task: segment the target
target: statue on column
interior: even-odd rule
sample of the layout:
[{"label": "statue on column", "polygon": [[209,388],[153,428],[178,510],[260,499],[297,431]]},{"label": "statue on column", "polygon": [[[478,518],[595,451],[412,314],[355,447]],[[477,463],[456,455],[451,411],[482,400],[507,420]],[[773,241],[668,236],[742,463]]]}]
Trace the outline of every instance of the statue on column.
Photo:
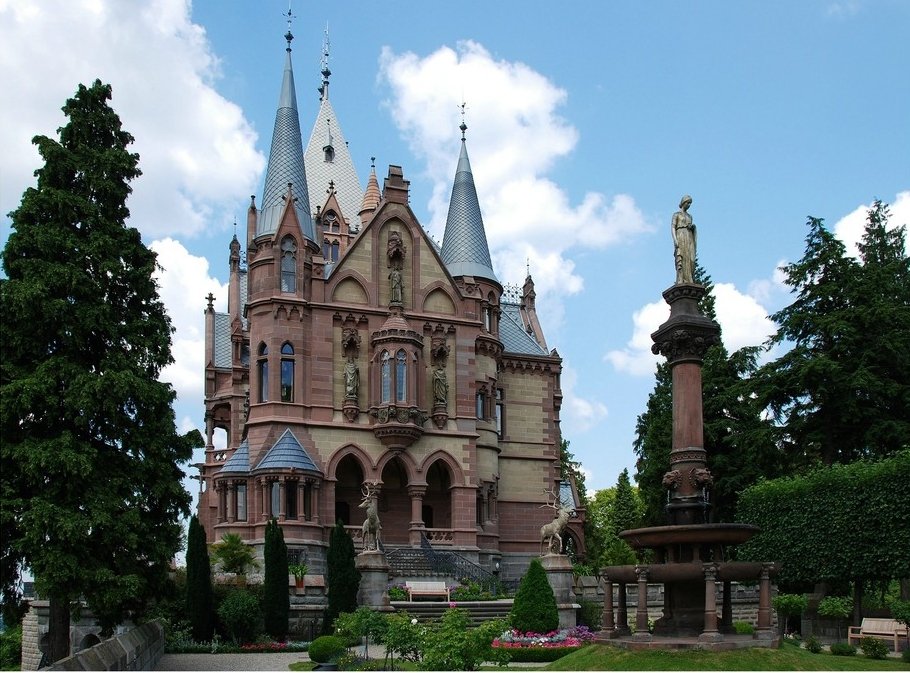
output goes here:
[{"label": "statue on column", "polygon": [[359,376],[359,370],[355,362],[353,354],[349,354],[344,369],[345,398],[355,400],[358,398],[360,377]]},{"label": "statue on column", "polygon": [[376,485],[367,483],[362,488],[363,499],[358,508],[366,510],[366,518],[362,526],[362,534],[364,551],[379,551],[381,525],[378,514],[378,489]]},{"label": "statue on column", "polygon": [[390,231],[387,245],[387,252],[388,266],[391,270],[388,276],[389,282],[389,300],[391,305],[401,305],[403,302],[403,283],[402,270],[406,249],[399,231]]},{"label": "statue on column", "polygon": [[434,374],[433,379],[434,405],[438,405],[445,406],[447,402],[448,389],[447,376],[443,362],[438,362]]},{"label": "statue on column", "polygon": [[673,214],[671,225],[671,232],[674,245],[674,256],[676,272],[676,284],[693,283],[696,254],[697,233],[693,220],[688,210],[692,202],[691,196],[686,195],[681,198],[679,206],[680,210]]}]

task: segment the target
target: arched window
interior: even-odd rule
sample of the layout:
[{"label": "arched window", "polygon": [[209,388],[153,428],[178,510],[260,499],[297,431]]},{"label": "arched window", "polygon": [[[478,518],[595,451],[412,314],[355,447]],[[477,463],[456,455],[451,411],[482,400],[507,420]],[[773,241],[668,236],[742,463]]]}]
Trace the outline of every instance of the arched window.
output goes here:
[{"label": "arched window", "polygon": [[294,386],[295,362],[293,358],[294,350],[291,344],[286,342],[282,345],[281,350],[282,357],[281,362],[281,402],[294,402]]},{"label": "arched window", "polygon": [[235,516],[236,520],[241,521],[247,521],[247,488],[246,483],[240,483],[236,485],[235,500],[235,505],[236,509]]},{"label": "arched window", "polygon": [[267,344],[261,343],[258,349],[258,354],[259,358],[257,363],[258,369],[258,402],[267,402],[269,399],[269,391],[268,350]]},{"label": "arched window", "polygon": [[333,262],[337,262],[339,255],[339,243],[337,240],[332,242],[331,249],[331,259]]},{"label": "arched window", "polygon": [[286,236],[281,243],[281,291],[291,293],[296,292],[296,256],[297,246],[295,240],[290,236]]},{"label": "arched window", "polygon": [[381,355],[380,366],[381,398],[381,402],[386,403],[391,402],[391,354],[387,351],[383,351]]},{"label": "arched window", "polygon": [[407,357],[404,350],[399,350],[396,356],[396,402],[404,402],[407,398]]},{"label": "arched window", "polygon": [[270,485],[270,517],[275,518],[279,518],[280,508],[280,485],[278,481],[272,481]]},{"label": "arched window", "polygon": [[324,239],[323,244],[323,257],[326,261],[331,259],[331,244],[328,239]]}]

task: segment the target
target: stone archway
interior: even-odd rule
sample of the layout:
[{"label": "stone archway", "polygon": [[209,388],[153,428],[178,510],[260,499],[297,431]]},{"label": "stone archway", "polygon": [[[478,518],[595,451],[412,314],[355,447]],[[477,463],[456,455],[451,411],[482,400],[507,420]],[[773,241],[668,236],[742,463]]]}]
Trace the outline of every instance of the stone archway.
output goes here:
[{"label": "stone archway", "polygon": [[451,544],[452,512],[452,475],[448,465],[443,459],[436,459],[426,471],[426,491],[423,497],[423,517],[427,535],[432,543],[438,543]]},{"label": "stone archway", "polygon": [[409,545],[409,525],[411,517],[411,500],[408,494],[409,474],[406,466],[401,459],[396,456],[385,463],[382,469],[381,478],[382,483],[379,499],[379,514],[382,527],[382,540],[385,545]]},{"label": "stone archway", "polygon": [[358,511],[358,507],[362,499],[362,493],[361,489],[365,479],[365,469],[356,455],[350,453],[341,458],[335,470],[336,481],[335,486],[335,521],[340,520],[346,526],[357,526],[361,523],[363,518]]}]

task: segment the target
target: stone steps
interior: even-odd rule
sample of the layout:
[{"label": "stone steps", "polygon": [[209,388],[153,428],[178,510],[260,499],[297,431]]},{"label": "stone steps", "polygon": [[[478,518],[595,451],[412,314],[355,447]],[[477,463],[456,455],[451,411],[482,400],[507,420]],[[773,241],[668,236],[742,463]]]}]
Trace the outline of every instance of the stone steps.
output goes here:
[{"label": "stone steps", "polygon": [[[470,614],[472,626],[476,626],[485,621],[501,618],[507,618],[512,608],[513,600],[509,599],[490,601],[473,601],[455,602],[456,607],[466,610]],[[421,621],[440,618],[445,611],[450,608],[450,604],[443,600],[426,600],[424,601],[392,601],[391,606],[397,611],[405,611],[412,616],[417,618]]]}]

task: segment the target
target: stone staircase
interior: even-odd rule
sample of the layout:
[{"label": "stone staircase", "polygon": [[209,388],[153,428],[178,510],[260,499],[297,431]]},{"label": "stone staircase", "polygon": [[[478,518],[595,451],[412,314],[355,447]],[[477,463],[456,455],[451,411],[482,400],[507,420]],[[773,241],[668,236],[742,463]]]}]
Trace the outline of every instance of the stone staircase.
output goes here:
[{"label": "stone staircase", "polygon": [[[439,573],[422,549],[409,547],[393,547],[389,544],[385,548],[386,559],[390,567],[390,573],[397,578],[437,577]],[[454,582],[454,578],[449,577],[450,584]]]},{"label": "stone staircase", "polygon": [[[473,627],[485,621],[501,618],[507,618],[512,607],[513,599],[504,599],[492,601],[473,601],[457,602],[456,606],[469,612]],[[426,600],[424,601],[392,601],[391,606],[397,611],[404,611],[421,621],[426,621],[432,619],[438,619],[451,606],[444,600]]]}]

